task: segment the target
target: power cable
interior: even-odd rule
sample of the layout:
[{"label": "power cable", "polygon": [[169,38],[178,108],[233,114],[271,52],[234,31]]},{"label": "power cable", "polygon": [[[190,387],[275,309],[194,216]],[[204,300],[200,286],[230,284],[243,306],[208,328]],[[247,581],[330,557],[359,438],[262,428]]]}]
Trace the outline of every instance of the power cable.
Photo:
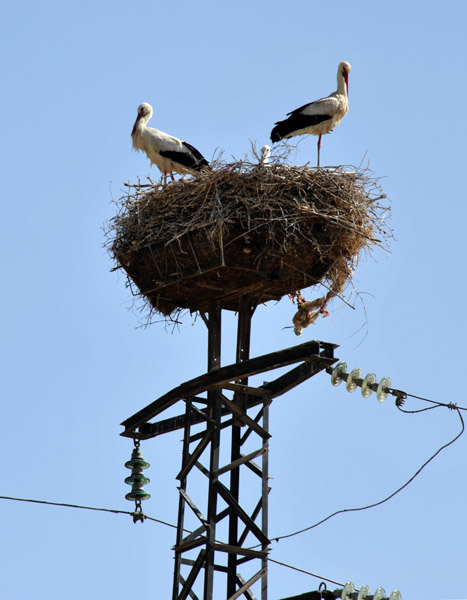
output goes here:
[{"label": "power cable", "polygon": [[[72,504],[33,499],[29,499],[7,496],[0,496],[0,499],[15,501],[32,503],[64,507],[88,510],[96,511],[109,512],[116,514],[126,514],[134,517],[135,512],[126,511],[114,509],[103,508]],[[177,526],[156,518],[144,515],[144,518],[176,529]]]},{"label": "power cable", "polygon": [[[391,499],[409,485],[432,460],[443,450],[454,443],[463,434],[465,427],[463,419],[460,411],[467,409],[451,403],[447,404],[432,400],[419,396],[402,392],[406,397],[410,397],[434,404],[435,406],[413,411],[403,409],[400,402],[396,399],[396,407],[402,412],[409,414],[413,414],[436,408],[443,406],[452,410],[456,410],[461,421],[462,427],[461,431],[449,442],[437,450],[417,471],[410,479],[395,491],[385,498],[375,503],[361,507],[349,508],[338,510],[312,525],[292,533],[271,538],[277,542],[280,540],[295,536],[315,528],[329,520],[335,516],[348,512],[354,512],[366,510],[383,504]],[[64,507],[105,512],[110,512],[116,514],[126,514],[131,516],[135,519],[135,512],[64,503],[4,496],[0,496],[0,499],[41,504]],[[143,518],[162,524],[175,529],[177,526],[159,519],[142,514]],[[184,529],[185,532],[192,533],[188,530]]]},{"label": "power cable", "polygon": [[[278,543],[279,540],[289,538],[300,534],[315,528],[339,514],[350,512],[354,512],[366,510],[383,504],[392,498],[408,486],[433,459],[442,451],[454,443],[464,433],[465,427],[464,421],[460,410],[462,409],[452,404],[445,404],[436,402],[437,406],[431,407],[429,408],[437,408],[440,406],[446,406],[452,410],[456,410],[461,422],[461,431],[450,441],[438,449],[416,472],[412,477],[396,490],[384,499],[372,504],[361,507],[353,508],[349,508],[338,510],[312,525],[289,534],[271,538]],[[398,409],[408,413],[413,412],[422,412],[420,411],[407,411],[398,406]]]},{"label": "power cable", "polygon": [[461,407],[456,404],[450,403],[444,403],[425,398],[420,396],[411,394],[404,392],[407,397],[411,397],[415,399],[418,399],[423,401],[452,409],[462,410],[467,411],[467,407]]},{"label": "power cable", "polygon": [[[114,513],[115,514],[126,514],[134,517],[134,512],[120,510],[86,506],[73,504],[48,501],[33,499],[29,499],[6,496],[0,496],[0,499],[14,501],[24,502],[47,505],[80,509]],[[334,580],[327,578],[295,566],[267,557],[268,561],[309,575],[321,580],[342,586],[345,585]],[[176,529],[177,526],[159,519],[145,515],[144,518]],[[184,531],[191,533],[191,531],[184,529]]]},{"label": "power cable", "polygon": [[[361,507],[342,509],[334,512],[323,519],[312,525],[289,534],[272,538],[271,539],[277,542],[282,539],[290,538],[315,528],[339,514],[366,510],[383,504],[391,499],[408,486],[435,457],[442,451],[457,441],[464,432],[465,428],[464,420],[460,411],[467,410],[467,408],[458,406],[452,403],[443,403],[397,390],[390,390],[397,396],[396,403],[398,410],[407,414],[414,414],[441,407],[446,407],[452,410],[456,410],[461,422],[461,431],[450,441],[442,446],[416,471],[413,476],[395,491],[381,501]],[[0,499],[79,509],[130,515],[135,522],[135,512],[73,504],[31,499],[20,498],[0,495]],[[423,409],[410,411],[402,408],[402,405],[406,397],[411,397],[423,401],[428,402],[434,405]],[[327,582],[342,586],[343,584],[334,580],[326,578],[311,572],[268,557],[268,561],[309,575]],[[162,520],[139,513],[137,514],[143,517],[136,520],[149,520],[172,528],[177,529],[177,526]],[[191,533],[191,531],[184,529],[185,532]]]},{"label": "power cable", "polygon": [[272,562],[277,564],[306,574],[314,577],[321,580],[338,585],[343,587],[344,584],[331,579],[327,578],[321,576],[306,570],[268,557],[268,562]]},{"label": "power cable", "polygon": [[404,413],[409,414],[416,414],[435,409],[440,407],[436,405],[428,407],[422,409],[414,410],[407,410],[402,408],[401,406],[397,405],[398,410],[399,410]]}]

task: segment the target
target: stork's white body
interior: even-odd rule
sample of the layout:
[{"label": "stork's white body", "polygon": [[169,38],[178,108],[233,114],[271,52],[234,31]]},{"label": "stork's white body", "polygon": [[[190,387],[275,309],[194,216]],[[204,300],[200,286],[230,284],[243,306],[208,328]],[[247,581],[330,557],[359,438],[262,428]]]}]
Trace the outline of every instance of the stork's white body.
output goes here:
[{"label": "stork's white body", "polygon": [[321,136],[330,132],[337,126],[348,111],[348,75],[352,66],[347,62],[340,62],[337,73],[337,90],[326,97],[307,104],[289,113],[287,119],[277,122],[271,133],[271,139],[273,143],[282,139],[304,134],[318,135],[318,167],[321,142]]},{"label": "stork's white body", "polygon": [[154,128],[148,127],[140,127],[138,126],[132,136],[132,145],[135,150],[145,152],[152,164],[155,164],[164,174],[173,171],[180,173],[190,173],[189,169],[172,160],[161,155],[160,152],[166,150],[179,152],[183,152],[184,148],[181,140]]},{"label": "stork's white body", "polygon": [[189,144],[173,136],[167,134],[157,129],[149,127],[146,125],[153,115],[153,109],[149,104],[143,103],[138,108],[138,115],[131,134],[133,149],[145,152],[152,164],[155,164],[166,177],[168,172],[173,177],[172,172],[176,172],[182,174],[194,174],[200,171],[203,167],[208,166],[208,162],[204,158],[198,150]]},{"label": "stork's white body", "polygon": [[301,116],[309,118],[325,116],[326,118],[318,123],[309,125],[292,131],[284,136],[284,139],[303,134],[322,135],[329,133],[337,126],[348,111],[348,102],[346,93],[341,93],[337,90],[325,98],[310,103],[299,109]]}]

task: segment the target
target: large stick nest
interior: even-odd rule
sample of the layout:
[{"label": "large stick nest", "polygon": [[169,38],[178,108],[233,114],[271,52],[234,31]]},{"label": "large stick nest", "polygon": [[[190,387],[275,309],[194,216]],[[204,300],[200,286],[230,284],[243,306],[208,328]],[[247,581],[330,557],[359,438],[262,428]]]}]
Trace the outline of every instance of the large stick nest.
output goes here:
[{"label": "large stick nest", "polygon": [[107,234],[107,245],[118,266],[126,270],[133,293],[141,296],[149,303],[150,313],[157,312],[167,316],[182,308],[192,311],[207,311],[212,302],[219,301],[223,309],[238,310],[240,299],[247,295],[250,303],[255,305],[321,283],[329,290],[328,297],[341,294],[351,276],[359,254],[365,248],[385,240],[389,234],[384,230],[381,188],[363,169],[322,169],[274,164],[262,166],[239,162],[203,172],[199,177],[184,179],[166,185],[130,186],[128,194],[119,201],[119,214],[110,222]]}]

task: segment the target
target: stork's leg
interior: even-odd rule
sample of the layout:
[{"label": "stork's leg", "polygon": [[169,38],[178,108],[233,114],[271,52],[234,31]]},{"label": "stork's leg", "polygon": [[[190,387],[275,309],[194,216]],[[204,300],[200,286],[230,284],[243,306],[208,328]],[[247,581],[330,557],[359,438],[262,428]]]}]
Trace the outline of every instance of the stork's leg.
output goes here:
[{"label": "stork's leg", "polygon": [[164,170],[163,174],[164,176],[164,184],[168,183],[167,182],[167,171]]},{"label": "stork's leg", "polygon": [[318,156],[317,165],[319,168],[320,164],[320,157],[321,141],[322,135],[320,134],[318,138],[317,148],[318,150]]},{"label": "stork's leg", "polygon": [[171,172],[170,170],[170,175],[173,183],[175,180],[173,174],[172,170]]}]

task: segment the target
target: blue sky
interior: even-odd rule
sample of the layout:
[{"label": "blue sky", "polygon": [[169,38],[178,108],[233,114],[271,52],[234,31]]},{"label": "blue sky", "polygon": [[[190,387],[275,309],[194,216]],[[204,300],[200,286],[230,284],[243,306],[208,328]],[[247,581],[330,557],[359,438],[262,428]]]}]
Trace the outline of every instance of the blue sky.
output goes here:
[{"label": "blue sky", "polygon": [[[173,334],[161,325],[141,328],[122,274],[109,272],[113,265],[104,248],[103,226],[115,213],[114,200],[122,196],[125,182],[159,175],[143,154],[132,153],[130,135],[138,104],[146,100],[155,107],[152,125],[194,144],[209,160],[219,147],[227,158],[244,156],[253,140],[263,146],[275,121],[294,108],[334,91],[337,66],[342,59],[351,62],[349,112],[337,130],[323,139],[322,165],[368,163],[392,203],[391,225],[395,235],[390,254],[377,249],[359,262],[354,282],[364,301],[354,311],[335,301],[329,317],[308,328],[298,341],[287,327],[295,310],[287,299],[259,308],[253,322],[252,357],[313,339],[340,344],[335,354],[353,367],[391,377],[393,386],[434,400],[467,406],[462,384],[465,365],[465,134],[465,3],[380,2],[239,2],[134,3],[118,2],[16,2],[3,6],[0,30],[2,65],[1,125],[2,205],[2,417],[3,495],[128,510],[125,461],[131,456],[131,441],[119,437],[121,421],[176,385],[205,371],[206,334],[203,322],[189,319]],[[461,430],[457,414],[442,408],[413,416],[400,413],[389,398],[384,404],[333,387],[324,373],[272,404],[270,534],[274,537],[307,526],[336,510],[377,502],[403,484],[426,459]],[[313,531],[272,545],[272,558],[333,579],[400,590],[406,600],[467,598],[466,435],[435,459],[406,490],[380,508],[338,516]],[[129,517],[1,500],[0,591],[2,598],[129,598],[137,581],[146,598],[171,597],[174,531],[152,522],[134,525]],[[176,476],[182,455],[179,433],[143,443],[152,497],[144,506],[146,514],[174,523],[177,516]],[[271,563],[269,585],[270,600],[317,589],[320,580]],[[224,315],[224,364],[233,361],[235,318]],[[316,159],[316,138],[301,141],[295,163],[302,164]],[[425,407],[408,401],[408,409]]]}]

